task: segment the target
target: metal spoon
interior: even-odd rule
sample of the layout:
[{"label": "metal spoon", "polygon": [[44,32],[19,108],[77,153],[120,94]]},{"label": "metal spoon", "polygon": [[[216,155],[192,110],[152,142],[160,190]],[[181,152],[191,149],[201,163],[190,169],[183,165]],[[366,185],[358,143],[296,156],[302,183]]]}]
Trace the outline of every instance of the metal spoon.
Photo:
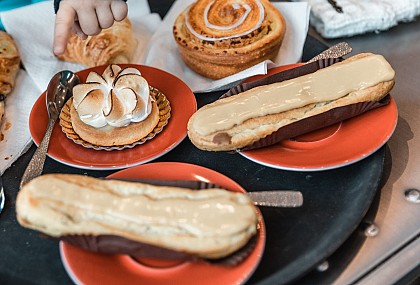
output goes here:
[{"label": "metal spoon", "polygon": [[62,108],[66,102],[73,95],[72,90],[74,86],[78,84],[80,80],[77,75],[70,71],[66,70],[56,73],[49,83],[46,93],[46,103],[49,119],[49,120],[46,132],[39,146],[36,150],[23,175],[20,185],[21,187],[32,179],[40,175],[42,172],[45,161],[50,139],[54,125],[59,116]]},{"label": "metal spoon", "polygon": [[[275,207],[290,207],[288,208],[298,207],[302,206],[303,202],[303,196],[300,191],[290,190],[271,190],[269,191],[252,191],[247,193],[256,206]],[[201,189],[220,188],[224,188],[219,185],[207,182],[202,181],[188,180],[164,180],[160,179],[132,178],[118,178],[115,180],[119,180],[133,182],[138,182],[160,186],[169,186],[180,187],[199,190]]]}]

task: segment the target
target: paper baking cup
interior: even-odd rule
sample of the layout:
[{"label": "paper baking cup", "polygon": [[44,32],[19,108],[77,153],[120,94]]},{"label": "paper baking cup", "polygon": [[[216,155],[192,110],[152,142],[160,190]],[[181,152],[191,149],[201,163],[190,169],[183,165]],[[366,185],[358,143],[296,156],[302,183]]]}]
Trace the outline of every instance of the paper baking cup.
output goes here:
[{"label": "paper baking cup", "polygon": [[133,148],[133,147],[144,143],[153,138],[162,131],[169,121],[171,109],[170,104],[165,95],[157,89],[150,86],[149,88],[151,93],[156,100],[159,111],[159,121],[155,128],[148,135],[136,142],[129,144],[123,145],[109,146],[105,146],[95,145],[88,142],[82,139],[74,130],[71,121],[70,109],[72,102],[71,98],[64,106],[60,114],[60,125],[63,131],[67,137],[77,144],[84,146],[82,147],[91,148],[97,150],[104,150],[108,151],[115,150],[121,150],[127,148]]}]

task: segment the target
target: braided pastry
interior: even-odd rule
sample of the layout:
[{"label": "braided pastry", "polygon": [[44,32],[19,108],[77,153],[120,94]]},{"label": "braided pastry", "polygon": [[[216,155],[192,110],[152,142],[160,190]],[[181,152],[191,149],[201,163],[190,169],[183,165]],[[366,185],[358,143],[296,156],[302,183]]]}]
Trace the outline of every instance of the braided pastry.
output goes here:
[{"label": "braided pastry", "polygon": [[174,22],[173,34],[178,45],[180,54],[185,63],[194,71],[208,78],[217,79],[225,77],[245,69],[267,59],[273,59],[278,53],[285,31],[285,22],[280,12],[267,0],[198,0],[181,13]]},{"label": "braided pastry", "polygon": [[[13,90],[20,67],[20,56],[19,51],[13,37],[6,32],[0,30],[0,127],[5,113],[5,102],[6,96]],[[4,140],[3,139],[3,135],[0,131],[0,141]]]},{"label": "braided pastry", "polygon": [[63,55],[57,56],[61,60],[83,64],[88,67],[92,67],[101,65],[116,64],[122,64],[131,63],[135,50],[137,46],[137,42],[133,34],[131,22],[127,18],[120,22],[115,22],[112,27],[105,29],[99,34],[94,36],[90,36],[85,40],[83,40],[76,35],[72,34],[67,45],[66,51]]},{"label": "braided pastry", "polygon": [[17,74],[19,70],[20,66],[20,56],[19,51],[14,40],[12,36],[7,33],[3,31],[0,31],[0,95],[8,95],[12,90],[15,84]]}]

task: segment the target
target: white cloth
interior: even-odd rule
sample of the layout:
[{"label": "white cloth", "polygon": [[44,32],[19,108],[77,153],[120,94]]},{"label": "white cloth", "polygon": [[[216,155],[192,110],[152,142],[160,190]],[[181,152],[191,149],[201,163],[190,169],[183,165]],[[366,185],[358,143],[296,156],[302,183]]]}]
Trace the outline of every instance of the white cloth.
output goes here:
[{"label": "white cloth", "polygon": [[[7,96],[5,105],[5,117],[2,129],[4,140],[0,142],[0,174],[10,167],[14,161],[28,149],[32,142],[28,124],[30,112],[35,101],[46,88],[52,76],[59,71],[67,69],[74,71],[85,69],[82,65],[69,63],[58,60],[52,53],[53,36],[55,15],[52,1],[46,1],[1,13],[1,17],[7,32],[11,34],[15,40],[18,47],[23,65],[25,69],[19,71],[15,87],[11,94]],[[150,9],[147,0],[129,0],[129,17],[133,25],[134,32],[139,42],[135,63],[141,63],[147,46],[156,28],[161,22],[159,15],[150,13]],[[10,128],[6,130],[6,126],[10,124]]]},{"label": "white cloth", "polygon": [[326,0],[307,0],[311,7],[311,14],[310,23],[323,37],[330,38],[347,37],[368,32],[377,32],[386,30],[396,25],[400,22],[404,22],[413,21],[420,13],[420,0],[371,0],[367,1],[353,0],[336,0],[337,5],[342,8],[343,13],[338,13],[332,5]]},{"label": "white cloth", "polygon": [[[229,88],[237,81],[256,74],[266,74],[268,68],[272,67],[268,61],[259,64],[249,69],[225,78],[218,80],[212,80],[201,76],[192,71],[185,65],[180,56],[172,32],[173,24],[176,18],[193,0],[176,0],[156,32],[153,36],[145,60],[145,64],[162,69],[177,76],[182,80],[195,92],[206,92]],[[301,58],[309,24],[309,14],[310,10],[307,3],[276,3],[271,3],[280,10],[286,21],[286,33],[279,53],[273,65],[281,65],[299,62]]]},{"label": "white cloth", "polygon": [[27,74],[25,70],[20,70],[17,76],[15,87],[11,93],[7,95],[5,102],[5,116],[2,125],[2,132],[4,136],[4,140],[0,142],[0,175],[15,162],[18,157],[27,151],[32,142],[28,124],[30,112],[34,103],[40,95],[41,91]]}]

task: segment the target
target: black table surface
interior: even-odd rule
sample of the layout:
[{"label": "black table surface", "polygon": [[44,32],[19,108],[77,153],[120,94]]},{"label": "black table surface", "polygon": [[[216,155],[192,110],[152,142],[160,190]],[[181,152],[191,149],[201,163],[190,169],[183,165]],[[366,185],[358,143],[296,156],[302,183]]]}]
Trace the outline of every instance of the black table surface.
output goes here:
[{"label": "black table surface", "polygon": [[[386,148],[384,147],[366,159],[348,166],[333,170],[313,172],[309,174],[306,172],[288,171],[269,168],[252,162],[238,154],[232,154],[213,152],[206,152],[196,149],[187,138],[173,150],[154,161],[164,161],[187,162],[210,168],[228,176],[250,191],[301,187],[305,197],[309,197],[314,202],[331,199],[331,192],[314,189],[319,192],[315,195],[311,185],[323,185],[327,188],[342,188],[358,181],[366,181],[370,190],[358,214],[364,216],[366,207],[372,201],[377,185],[378,173],[382,173],[383,160],[385,156]],[[2,176],[6,195],[6,206],[0,217],[0,284],[72,284],[60,260],[57,242],[41,238],[38,233],[20,227],[16,220],[15,213],[15,200],[19,187],[19,183],[25,169],[35,150],[34,144],[28,152],[19,158]],[[276,284],[292,282],[311,284],[311,280],[322,285],[326,277],[319,278],[313,270],[316,264],[305,264],[303,270],[281,264],[285,260],[276,258],[277,246],[277,238],[272,232],[280,231],[287,227],[292,229],[295,225],[288,225],[286,220],[281,226],[277,225],[283,216],[305,214],[322,216],[334,215],[339,207],[352,207],[343,196],[329,201],[335,201],[331,211],[326,209],[318,212],[311,213],[307,211],[315,211],[309,207],[301,209],[295,213],[296,209],[261,209],[267,226],[267,241],[266,250],[260,265],[247,283],[252,284]],[[116,171],[94,171],[80,169],[64,165],[48,157],[44,169],[44,173],[65,173],[86,174],[97,177],[106,176]],[[308,35],[304,48],[302,61],[306,61],[328,47]],[[196,94],[198,108],[215,100],[220,96],[221,92]],[[150,1],[151,10],[164,16],[173,1]],[[352,257],[346,250],[340,249],[339,255],[345,254]],[[355,198],[362,200],[365,194],[359,193]],[[334,252],[323,252],[323,258],[330,255]],[[350,248],[356,246],[354,242],[347,242]],[[302,180],[311,182],[302,186]],[[289,251],[290,259],[294,258],[293,253]],[[277,274],[280,269],[285,270],[282,274]],[[322,228],[322,219],[319,220],[321,230]],[[306,245],[302,244],[301,254]],[[271,219],[274,214],[279,219]],[[376,178],[372,179],[372,171]],[[302,224],[309,221],[302,220]],[[347,177],[345,180],[338,177]],[[335,251],[337,247],[330,249]],[[312,234],[308,232],[303,234]]]}]

